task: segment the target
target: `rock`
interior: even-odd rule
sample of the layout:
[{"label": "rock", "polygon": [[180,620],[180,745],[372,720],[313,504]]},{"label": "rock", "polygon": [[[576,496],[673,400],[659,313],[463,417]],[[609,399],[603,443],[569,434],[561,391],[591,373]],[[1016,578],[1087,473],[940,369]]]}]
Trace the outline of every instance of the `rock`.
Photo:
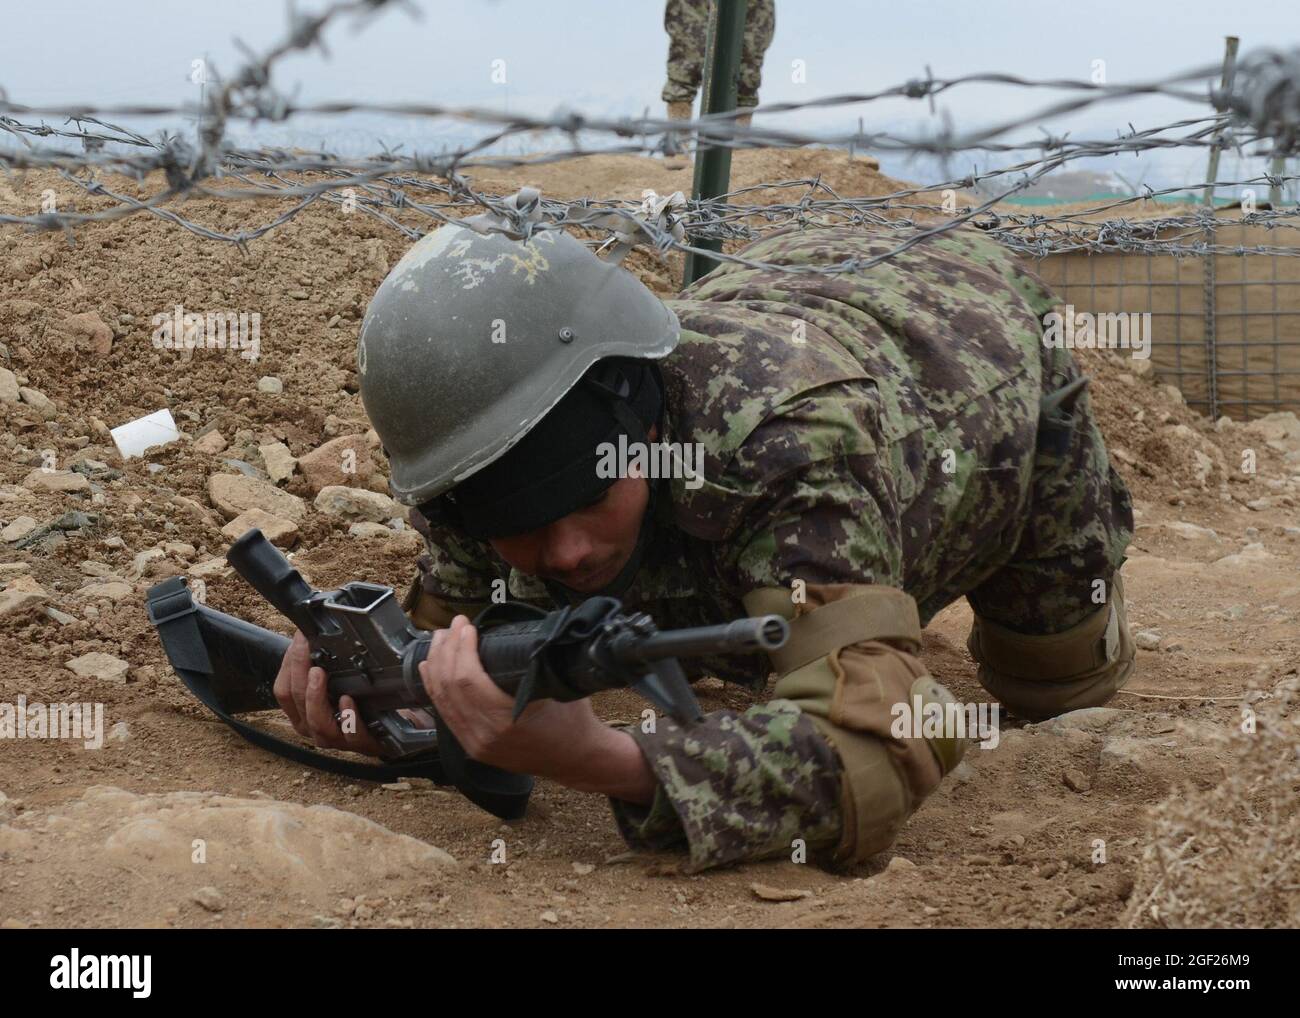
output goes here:
[{"label": "rock", "polygon": [[166,554],[187,561],[192,560],[197,553],[197,549],[191,543],[171,541],[173,542],[163,542],[162,548]]},{"label": "rock", "polygon": [[184,496],[174,495],[171,499],[171,504],[182,510],[196,521],[207,527],[216,528],[220,525],[209,510],[195,501]]},{"label": "rock", "polygon": [[214,474],[208,478],[208,493],[213,504],[227,520],[232,520],[248,510],[256,508],[296,523],[302,523],[308,509],[302,499],[278,488],[270,482],[237,474]]},{"label": "rock", "polygon": [[105,462],[87,456],[79,457],[70,464],[70,470],[101,480],[113,480],[123,476],[121,471],[111,468]]},{"label": "rock", "polygon": [[207,911],[217,913],[225,909],[225,899],[218,889],[210,885],[199,888],[191,895],[191,899]]},{"label": "rock", "polygon": [[252,528],[260,529],[265,537],[278,547],[289,548],[297,544],[299,531],[297,524],[291,521],[254,507],[242,513],[222,528],[222,534],[233,541]]},{"label": "rock", "polygon": [[102,652],[92,652],[67,661],[64,665],[80,677],[91,678],[108,681],[125,682],[129,666],[128,662]]},{"label": "rock", "polygon": [[772,902],[785,902],[798,900],[813,896],[811,891],[799,889],[779,888],[758,882],[750,883],[750,890],[760,900]]},{"label": "rock", "polygon": [[0,563],[0,582],[5,582],[12,579],[18,575],[30,572],[31,566],[30,562],[21,561],[16,562]]},{"label": "rock", "polygon": [[153,547],[137,553],[133,558],[132,575],[138,577],[149,575],[151,564],[166,558],[166,552],[160,547]]},{"label": "rock", "polygon": [[[1095,707],[1070,711],[1036,724],[1027,725],[1024,731],[1043,731],[1056,734],[1069,730],[1098,732],[1104,730],[1122,719],[1133,715],[1132,711],[1115,708]],[[1004,733],[1002,740],[1004,744],[1011,733]]]},{"label": "rock", "polygon": [[968,761],[962,760],[951,773],[952,780],[959,784],[965,784],[974,780],[978,777],[978,773]]},{"label": "rock", "polygon": [[134,596],[134,588],[126,582],[114,580],[105,582],[87,584],[77,591],[77,596],[91,598],[103,598],[115,602],[123,601]]},{"label": "rock", "polygon": [[5,590],[23,591],[45,595],[47,592],[37,579],[29,573],[21,573],[7,580]]},{"label": "rock", "polygon": [[37,520],[29,516],[23,515],[18,517],[0,531],[0,540],[10,543],[16,542],[27,536],[38,527]]},{"label": "rock", "polygon": [[1176,404],[1182,404],[1185,402],[1181,390],[1172,384],[1167,384],[1159,387],[1168,400]]},{"label": "rock", "polygon": [[1090,790],[1092,786],[1091,781],[1083,772],[1074,768],[1066,770],[1062,775],[1062,779],[1067,788],[1077,793],[1082,793]]},{"label": "rock", "polygon": [[1138,649],[1152,651],[1158,649],[1162,638],[1161,634],[1155,630],[1138,630],[1133,638]]},{"label": "rock", "polygon": [[235,458],[223,458],[222,463],[227,466],[238,471],[244,475],[256,479],[263,480],[268,479],[266,472],[260,467],[241,459]]},{"label": "rock", "polygon": [[318,494],[324,487],[366,484],[380,467],[373,458],[371,447],[365,434],[353,434],[334,438],[298,459],[298,467],[313,495]]},{"label": "rock", "polygon": [[15,549],[24,549],[39,543],[44,543],[49,535],[56,535],[56,542],[62,539],[62,531],[76,531],[99,523],[100,517],[95,514],[88,514],[75,510],[64,513],[54,520],[34,529],[15,543]]},{"label": "rock", "polygon": [[541,913],[540,918],[543,921],[550,924],[556,924],[560,921],[558,915],[552,910],[548,910]]},{"label": "rock", "polygon": [[90,482],[83,474],[68,470],[48,470],[39,467],[32,470],[22,481],[22,486],[31,490],[68,493],[86,491],[90,489]]},{"label": "rock", "polygon": [[314,504],[318,510],[328,515],[341,517],[348,520],[379,522],[404,514],[403,508],[391,498],[378,492],[338,485],[325,487],[318,493]]},{"label": "rock", "polygon": [[47,606],[44,610],[45,615],[61,625],[66,625],[71,624],[77,621],[75,617],[59,610],[51,606]]},{"label": "rock", "polygon": [[1214,465],[1211,458],[1199,450],[1192,450],[1194,462],[1192,471],[1195,480],[1202,487],[1207,486],[1208,480]]},{"label": "rock", "polygon": [[20,392],[23,402],[29,405],[45,420],[54,420],[58,414],[57,408],[53,402],[38,389],[27,387],[20,387]]},{"label": "rock", "polygon": [[287,446],[282,441],[267,445],[259,446],[259,452],[270,480],[275,483],[280,483],[288,480],[293,475],[297,462]]},{"label": "rock", "polygon": [[92,311],[69,316],[62,321],[59,326],[70,346],[76,351],[90,353],[100,357],[106,356],[111,353],[113,340],[113,331],[100,317],[97,313]]},{"label": "rock", "polygon": [[13,371],[6,368],[0,368],[0,403],[6,403],[15,404],[20,402],[21,397],[16,376]]},{"label": "rock", "polygon": [[270,394],[274,395],[279,394],[283,391],[283,383],[278,377],[272,376],[264,376],[257,382],[257,387],[258,391],[264,394]]},{"label": "rock", "polygon": [[1271,413],[1248,423],[1243,427],[1267,441],[1277,441],[1289,444],[1300,443],[1300,420],[1293,411]]},{"label": "rock", "polygon": [[1276,558],[1267,551],[1262,543],[1249,543],[1238,553],[1226,555],[1212,563],[1212,567],[1219,568],[1251,567]]},{"label": "rock", "polygon": [[588,875],[593,872],[595,868],[594,864],[574,861],[571,865],[576,875],[583,876]]},{"label": "rock", "polygon": [[186,571],[190,577],[205,578],[226,575],[232,570],[225,558],[213,558],[193,565]]},{"label": "rock", "polygon": [[192,448],[199,452],[210,455],[216,455],[225,450],[228,443],[219,430],[214,429],[202,435],[194,441]]},{"label": "rock", "polygon": [[890,860],[884,873],[897,875],[917,868],[916,864],[909,859],[900,855],[895,855]]},{"label": "rock", "polygon": [[350,525],[348,532],[350,536],[362,538],[388,538],[394,536],[394,532],[383,524],[371,522],[358,522]]},{"label": "rock", "polygon": [[105,737],[105,742],[122,743],[126,742],[131,738],[128,723],[125,721],[120,721],[112,725]]},{"label": "rock", "polygon": [[48,599],[48,595],[41,592],[16,586],[16,582],[9,584],[4,591],[0,593],[0,617],[19,616],[34,612]]},{"label": "rock", "polygon": [[1161,524],[1163,528],[1181,537],[1192,540],[1208,539],[1218,541],[1218,534],[1212,529],[1183,521],[1174,521]]}]

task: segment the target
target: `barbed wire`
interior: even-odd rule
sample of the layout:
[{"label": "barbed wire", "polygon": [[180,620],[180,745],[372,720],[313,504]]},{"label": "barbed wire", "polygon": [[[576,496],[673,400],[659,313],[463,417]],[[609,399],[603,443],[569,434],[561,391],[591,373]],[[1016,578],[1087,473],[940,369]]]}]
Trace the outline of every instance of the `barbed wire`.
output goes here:
[{"label": "barbed wire", "polygon": [[[1282,188],[1300,177],[1278,174],[1143,192],[1052,215],[1011,211],[1005,203],[1072,161],[1166,149],[1220,147],[1251,155],[1287,156],[1296,152],[1300,133],[1300,50],[1252,52],[1238,63],[1231,89],[1185,87],[1217,76],[1218,67],[1199,67],[1155,81],[1116,85],[1067,79],[1035,80],[1002,73],[917,78],[886,89],[761,106],[757,114],[799,113],[902,98],[929,102],[959,86],[994,85],[1075,93],[1033,112],[962,133],[945,119],[933,130],[908,136],[882,131],[820,132],[737,123],[742,111],[679,120],[593,117],[566,110],[543,116],[425,103],[299,102],[272,86],[273,67],[290,53],[324,47],[323,31],[340,18],[365,21],[387,7],[410,6],[398,0],[341,0],[312,15],[291,8],[284,38],[260,55],[238,42],[248,61],[227,79],[218,75],[200,103],[30,106],[11,101],[0,88],[0,131],[16,142],[0,150],[0,166],[9,172],[48,169],[108,207],[0,215],[0,224],[69,232],[87,224],[152,214],[206,239],[247,245],[321,201],[360,211],[413,239],[434,226],[484,212],[521,237],[546,229],[580,229],[603,237],[635,235],[662,256],[678,250],[771,271],[832,273],[860,271],[960,225],[973,224],[1017,251],[1037,257],[1065,251],[1156,252],[1170,254],[1300,254],[1298,246],[1218,244],[1214,233],[1231,224],[1294,231],[1298,212],[1245,199],[1256,188]],[[500,196],[475,188],[468,173],[533,167],[594,154],[678,154],[692,139],[697,147],[786,148],[814,146],[937,157],[948,166],[959,156],[1031,153],[1019,162],[870,197],[842,197],[819,177],[750,185],[706,201],[680,201],[658,222],[639,216],[641,202],[620,198],[539,199],[526,217]],[[477,124],[488,133],[471,143],[433,154],[385,150],[360,158],[298,148],[238,148],[227,135],[233,122],[281,122],[300,115],[338,116],[359,113],[451,118]],[[889,227],[899,243],[876,257],[816,267],[777,265],[697,246],[701,241],[747,242],[778,228],[827,225]],[[1138,131],[1130,124],[1112,138],[1076,140],[1038,128],[1038,138],[1014,138],[1013,133],[1099,104],[1143,95],[1207,103],[1213,112]],[[163,206],[188,198],[291,203],[259,226],[226,233]],[[1207,207],[1156,216],[1095,218],[1104,213],[1214,187],[1244,189],[1242,214],[1226,217]],[[197,120],[192,138],[164,130],[155,139],[106,118],[159,116]],[[520,157],[490,151],[508,139],[530,135],[539,142],[564,138],[568,144]],[[139,198],[103,182],[112,173],[145,185],[159,173],[164,185]],[[747,202],[758,191],[803,190],[787,201]],[[17,119],[63,117],[60,127]],[[79,142],[79,151],[47,145]]]}]

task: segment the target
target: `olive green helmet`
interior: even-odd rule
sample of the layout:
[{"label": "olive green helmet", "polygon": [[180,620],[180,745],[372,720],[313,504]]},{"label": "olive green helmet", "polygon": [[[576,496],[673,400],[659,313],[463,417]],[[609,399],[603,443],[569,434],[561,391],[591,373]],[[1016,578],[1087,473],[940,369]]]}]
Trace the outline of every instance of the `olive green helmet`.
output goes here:
[{"label": "olive green helmet", "polygon": [[674,313],[628,271],[601,259],[561,229],[534,233],[526,240],[451,223],[423,237],[393,268],[371,301],[361,329],[357,357],[362,401],[390,461],[392,494],[400,503],[416,506],[442,494],[506,453],[575,385],[596,361],[611,357],[661,359],[676,347],[680,329]]}]

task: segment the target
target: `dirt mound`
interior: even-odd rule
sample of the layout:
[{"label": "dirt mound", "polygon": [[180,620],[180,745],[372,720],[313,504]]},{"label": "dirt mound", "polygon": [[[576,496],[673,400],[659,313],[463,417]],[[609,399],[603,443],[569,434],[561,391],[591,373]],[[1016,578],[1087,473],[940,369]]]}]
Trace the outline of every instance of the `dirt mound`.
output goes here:
[{"label": "dirt mound", "polygon": [[[455,861],[441,850],[351,813],[320,805],[309,807],[261,798],[239,798],[193,791],[141,796],[115,787],[93,786],[79,798],[54,807],[25,810],[9,824],[0,823],[0,852],[16,865],[62,876],[49,923],[75,911],[107,925],[114,923],[115,894],[104,889],[120,886],[123,873],[136,877],[130,888],[133,908],[153,925],[181,917],[189,925],[199,925],[228,910],[240,925],[282,925],[287,907],[295,924],[338,925],[341,909],[349,915],[365,903],[416,894],[433,897]],[[0,795],[0,821],[14,812]],[[401,925],[402,916],[390,910],[386,917]]]}]

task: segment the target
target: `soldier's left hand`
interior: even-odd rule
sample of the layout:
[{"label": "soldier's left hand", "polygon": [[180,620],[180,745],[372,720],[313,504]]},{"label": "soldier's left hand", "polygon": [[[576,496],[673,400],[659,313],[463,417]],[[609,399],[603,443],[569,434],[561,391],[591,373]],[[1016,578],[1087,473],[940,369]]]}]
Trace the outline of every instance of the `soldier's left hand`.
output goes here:
[{"label": "soldier's left hand", "polygon": [[516,721],[512,719],[514,699],[499,689],[483,669],[477,650],[477,630],[464,615],[455,617],[448,629],[436,630],[426,659],[417,666],[424,686],[443,719],[471,758],[515,773],[527,773],[578,786],[600,768],[599,749],[608,733],[606,726],[596,718],[588,699],[565,703],[547,699],[531,704]]}]

